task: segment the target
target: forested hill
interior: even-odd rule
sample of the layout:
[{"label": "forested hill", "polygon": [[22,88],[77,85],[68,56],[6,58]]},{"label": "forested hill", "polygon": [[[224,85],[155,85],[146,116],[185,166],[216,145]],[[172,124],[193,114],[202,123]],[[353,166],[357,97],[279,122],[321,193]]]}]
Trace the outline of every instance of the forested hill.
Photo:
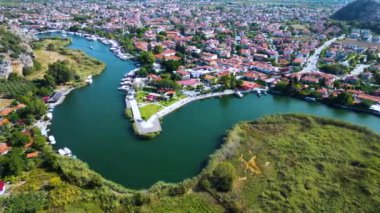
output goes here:
[{"label": "forested hill", "polygon": [[363,28],[367,28],[371,29],[377,33],[380,33],[380,0],[356,0],[337,11],[331,18],[333,19],[345,21],[354,21],[358,23]]}]

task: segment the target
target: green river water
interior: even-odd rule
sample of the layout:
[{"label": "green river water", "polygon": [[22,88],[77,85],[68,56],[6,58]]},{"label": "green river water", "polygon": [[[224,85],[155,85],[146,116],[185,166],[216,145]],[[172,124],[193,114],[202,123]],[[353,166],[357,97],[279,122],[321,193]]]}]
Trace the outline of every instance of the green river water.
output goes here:
[{"label": "green river water", "polygon": [[[135,138],[129,120],[124,117],[124,95],[117,90],[120,80],[125,73],[135,68],[134,63],[130,61],[122,61],[117,58],[109,51],[108,47],[99,42],[89,41],[77,36],[70,36],[73,41],[69,48],[79,49],[92,56],[106,63],[106,70],[101,75],[94,78],[94,84],[75,90],[66,97],[65,101],[54,110],[50,134],[54,135],[57,141],[57,148],[68,146],[78,158],[88,163],[91,168],[98,172],[106,178],[131,188],[148,188],[157,181],[178,182],[198,174],[207,162],[209,156],[221,145],[223,136],[228,129],[232,128],[235,123],[245,120],[252,120],[275,113],[306,113],[339,119],[366,126],[380,132],[380,118],[372,115],[331,108],[321,104],[302,101],[287,97],[267,95],[259,98],[252,94],[240,99],[233,96],[199,101],[190,104],[164,118],[162,126],[163,131],[158,137],[148,141]],[[90,45],[94,46],[94,50],[90,50]]]}]

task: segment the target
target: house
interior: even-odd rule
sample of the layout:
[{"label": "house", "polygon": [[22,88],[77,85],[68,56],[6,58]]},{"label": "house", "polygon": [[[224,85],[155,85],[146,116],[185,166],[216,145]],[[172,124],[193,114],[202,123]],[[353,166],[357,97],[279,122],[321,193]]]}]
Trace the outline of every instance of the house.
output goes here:
[{"label": "house", "polygon": [[137,50],[142,51],[148,51],[148,45],[150,45],[146,42],[135,42],[134,44]]},{"label": "house", "polygon": [[160,99],[161,97],[161,95],[156,93],[150,93],[146,96],[145,100],[146,99],[147,101],[154,102]]},{"label": "house", "polygon": [[61,92],[55,92],[53,96],[48,100],[48,103],[55,103],[59,101],[63,95],[63,93]]},{"label": "house", "polygon": [[256,88],[260,88],[262,86],[256,83],[247,81],[243,81],[243,83],[241,87],[239,88],[242,90],[251,90]]},{"label": "house", "polygon": [[4,155],[8,153],[11,148],[12,147],[10,147],[5,143],[0,143],[0,155]]},{"label": "house", "polygon": [[0,181],[0,195],[3,195],[5,193],[6,183],[2,181]]},{"label": "house", "polygon": [[149,81],[157,81],[161,80],[161,77],[154,74],[149,74],[147,77]]},{"label": "house", "polygon": [[31,153],[26,154],[26,157],[29,158],[34,158],[38,157],[39,153],[40,152],[36,151]]},{"label": "house", "polygon": [[196,86],[201,84],[201,82],[199,80],[195,79],[189,79],[185,80],[177,81],[178,84],[182,86],[185,86],[196,87]]},{"label": "house", "polygon": [[360,94],[356,96],[358,99],[362,100],[366,100],[371,101],[376,103],[380,103],[380,97],[370,95],[364,94]]},{"label": "house", "polygon": [[2,126],[9,123],[11,122],[6,118],[2,119],[1,117],[0,120],[0,126]]},{"label": "house", "polygon": [[190,79],[190,73],[183,70],[179,70],[175,72],[180,75],[183,80]]},{"label": "house", "polygon": [[212,84],[216,82],[217,78],[214,76],[207,74],[205,76],[204,74],[204,79],[207,83]]},{"label": "house", "polygon": [[354,84],[359,81],[358,77],[354,76],[349,76],[344,79],[345,82],[350,84]]}]

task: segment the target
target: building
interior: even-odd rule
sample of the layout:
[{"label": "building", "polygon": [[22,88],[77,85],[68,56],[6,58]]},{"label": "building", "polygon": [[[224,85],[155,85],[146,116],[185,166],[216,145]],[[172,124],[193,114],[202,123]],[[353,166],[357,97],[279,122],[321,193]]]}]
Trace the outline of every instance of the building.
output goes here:
[{"label": "building", "polygon": [[11,148],[12,147],[10,147],[5,143],[0,143],[0,155],[4,155],[8,153]]},{"label": "building", "polygon": [[0,181],[0,195],[3,195],[5,193],[6,183],[2,181]]},{"label": "building", "polygon": [[55,103],[59,101],[63,95],[63,93],[61,92],[57,92],[47,101],[50,103]]}]

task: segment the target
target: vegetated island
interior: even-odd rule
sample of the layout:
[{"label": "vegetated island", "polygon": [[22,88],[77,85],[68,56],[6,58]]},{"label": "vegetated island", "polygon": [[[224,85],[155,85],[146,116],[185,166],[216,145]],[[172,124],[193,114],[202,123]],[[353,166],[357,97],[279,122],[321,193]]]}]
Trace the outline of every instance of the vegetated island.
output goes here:
[{"label": "vegetated island", "polygon": [[28,80],[40,79],[43,78],[46,73],[49,69],[49,65],[59,62],[66,64],[70,71],[72,70],[72,77],[65,83],[74,87],[78,87],[86,85],[85,79],[89,76],[95,75],[99,75],[105,68],[105,64],[96,59],[89,56],[79,50],[71,49],[66,47],[71,44],[71,40],[68,38],[53,37],[47,38],[42,38],[38,41],[31,43],[34,51],[35,58],[41,65],[41,69],[37,71],[33,71],[29,73],[25,73]]},{"label": "vegetated island", "polygon": [[380,204],[379,196],[380,162],[380,135],[362,127],[339,121],[311,116],[290,114],[292,115],[276,115],[265,117],[256,121],[239,123],[227,133],[226,139],[222,147],[211,156],[208,164],[198,176],[176,184],[158,183],[146,190],[130,190],[106,180],[88,168],[86,164],[78,160],[56,155],[47,144],[42,149],[42,154],[32,160],[35,168],[30,169],[31,160],[26,163],[22,172],[15,174],[9,170],[16,161],[5,161],[1,158],[11,158],[16,156],[0,157],[3,168],[1,178],[11,182],[8,194],[0,198],[0,211],[37,211],[42,210],[48,212],[66,211],[109,212],[125,211],[156,212],[203,212],[306,211],[345,211],[376,212]]}]

